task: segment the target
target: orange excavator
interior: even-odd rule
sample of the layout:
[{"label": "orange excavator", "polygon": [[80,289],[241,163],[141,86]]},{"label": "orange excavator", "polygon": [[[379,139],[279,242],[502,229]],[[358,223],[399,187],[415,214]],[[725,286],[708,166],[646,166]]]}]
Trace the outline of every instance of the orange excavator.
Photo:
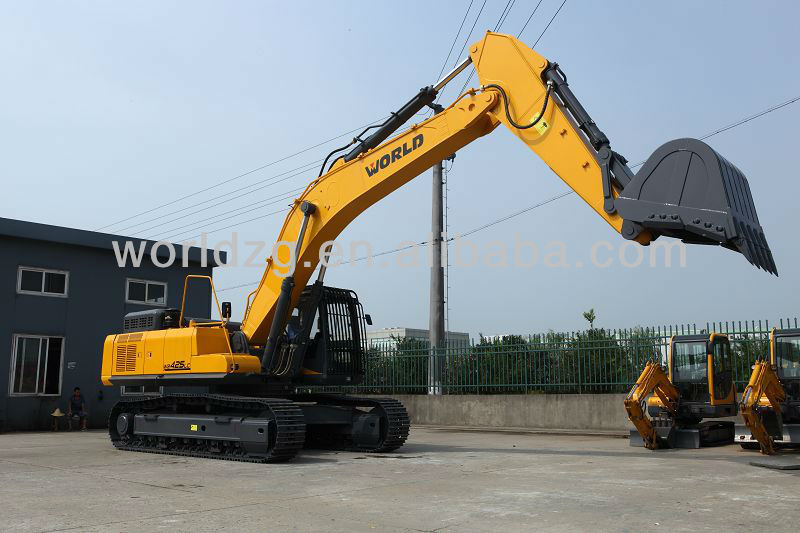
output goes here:
[{"label": "orange excavator", "polygon": [[736,415],[737,409],[729,340],[725,334],[712,334],[673,336],[670,342],[667,371],[663,369],[659,362],[648,362],[637,381],[624,400],[626,411],[635,428],[630,432],[630,445],[635,446],[644,446],[650,449],[669,448],[696,448],[733,442],[735,428],[733,421],[703,419],[717,419]]},{"label": "orange excavator", "polygon": [[769,360],[759,360],[755,362],[749,382],[743,393],[739,408],[746,424],[736,426],[735,442],[739,443],[744,449],[760,449],[761,453],[768,455],[775,454],[780,447],[800,446],[800,329],[773,329],[770,334],[770,351]]},{"label": "orange excavator", "polygon": [[[747,179],[739,169],[705,143],[695,139],[677,139],[663,144],[635,174],[574,95],[561,68],[512,36],[489,32],[469,48],[469,56],[436,84],[423,88],[383,123],[367,129],[351,143],[331,153],[301,195],[295,199],[276,240],[280,245],[267,261],[259,286],[248,298],[242,323],[231,321],[231,304],[217,305],[220,320],[187,317],[182,309],[157,309],[126,317],[121,331],[105,338],[101,378],[107,386],[131,385],[192,387],[192,392],[173,392],[155,397],[123,399],[112,408],[109,423],[110,440],[118,449],[261,462],[290,460],[306,444],[383,453],[401,447],[409,434],[409,416],[397,399],[297,392],[316,386],[346,386],[358,384],[365,375],[365,324],[370,321],[354,291],[328,286],[324,279],[333,241],[361,213],[438,162],[502,126],[540,158],[621,237],[645,245],[662,236],[694,244],[718,245],[742,253],[751,263],[771,273],[778,273],[757,216]],[[439,93],[454,77],[472,64],[481,86],[466,91],[440,112],[402,131],[402,126],[427,107],[433,107]]]}]

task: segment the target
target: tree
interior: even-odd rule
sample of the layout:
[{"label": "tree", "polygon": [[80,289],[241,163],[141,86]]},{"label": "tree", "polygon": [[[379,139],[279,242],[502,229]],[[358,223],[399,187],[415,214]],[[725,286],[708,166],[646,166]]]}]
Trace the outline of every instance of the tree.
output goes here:
[{"label": "tree", "polygon": [[590,329],[594,329],[593,324],[596,319],[596,315],[594,310],[592,307],[589,311],[585,312],[583,312],[583,318],[589,322]]}]

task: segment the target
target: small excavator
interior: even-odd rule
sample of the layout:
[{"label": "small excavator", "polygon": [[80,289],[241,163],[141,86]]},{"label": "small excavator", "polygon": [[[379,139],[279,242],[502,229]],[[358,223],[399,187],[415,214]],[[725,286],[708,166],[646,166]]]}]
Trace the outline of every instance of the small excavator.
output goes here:
[{"label": "small excavator", "polygon": [[[562,69],[512,36],[489,32],[469,48],[469,55],[436,84],[423,88],[382,124],[371,127],[325,159],[319,173],[293,203],[276,240],[280,245],[269,259],[257,289],[248,296],[242,323],[231,321],[231,304],[216,305],[220,320],[186,317],[182,309],[158,309],[125,316],[122,332],[108,336],[104,342],[101,381],[106,385],[166,386],[168,394],[121,400],[112,408],[109,421],[110,439],[117,449],[260,462],[291,460],[303,446],[383,452],[400,448],[409,434],[409,416],[397,399],[297,392],[320,386],[357,385],[365,374],[365,315],[355,292],[323,284],[333,240],[363,211],[451,154],[503,125],[540,158],[617,233],[644,246],[662,235],[694,244],[720,245],[743,254],[752,264],[774,274],[778,272],[757,216],[748,181],[740,170],[706,144],[696,139],[677,139],[662,145],[635,174],[574,95]],[[447,108],[397,134],[401,127],[426,107],[434,108],[439,91],[471,64],[481,85],[460,95]]]},{"label": "small excavator", "polygon": [[670,448],[696,448],[733,442],[735,425],[733,421],[702,420],[736,416],[737,407],[731,360],[731,352],[728,336],[717,333],[706,335],[684,335],[671,337],[668,358],[668,368],[666,372],[659,362],[648,362],[637,381],[625,398],[624,403],[629,418],[636,428],[630,431],[630,446],[644,446],[649,449]]},{"label": "small excavator", "polygon": [[744,449],[760,449],[761,453],[768,455],[775,454],[779,448],[800,446],[800,329],[772,329],[770,333],[769,348],[769,360],[756,360],[749,382],[743,393],[739,408],[746,424],[736,426],[735,442],[739,443]]}]

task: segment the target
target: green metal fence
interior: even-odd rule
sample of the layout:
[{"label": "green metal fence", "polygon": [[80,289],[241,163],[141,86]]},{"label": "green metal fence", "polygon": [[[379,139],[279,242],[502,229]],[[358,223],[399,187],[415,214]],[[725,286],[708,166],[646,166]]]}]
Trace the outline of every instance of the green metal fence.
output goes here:
[{"label": "green metal fence", "polygon": [[396,339],[394,345],[371,346],[367,352],[365,380],[359,385],[335,389],[350,392],[386,394],[423,394],[435,390],[445,394],[610,393],[627,391],[638,377],[646,361],[656,360],[665,365],[670,336],[675,335],[717,332],[728,334],[731,342],[734,366],[734,378],[740,391],[749,379],[751,366],[757,357],[767,355],[770,328],[798,328],[797,318],[774,321],[713,322],[701,327],[695,324],[614,330],[598,329],[566,333],[551,332],[527,336],[512,335],[492,338],[482,338],[477,342],[452,345],[433,354],[425,341],[413,339]]}]

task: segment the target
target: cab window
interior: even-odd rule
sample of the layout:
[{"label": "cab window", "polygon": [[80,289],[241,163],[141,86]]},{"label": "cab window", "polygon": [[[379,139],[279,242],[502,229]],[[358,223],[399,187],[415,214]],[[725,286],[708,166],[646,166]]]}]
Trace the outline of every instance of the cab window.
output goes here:
[{"label": "cab window", "polygon": [[699,381],[707,378],[707,362],[706,341],[698,341],[696,342],[681,342],[673,344],[673,352],[672,369],[674,381]]},{"label": "cab window", "polygon": [[714,353],[713,362],[715,375],[716,374],[731,370],[730,346],[728,342],[722,341],[718,341],[714,343]]},{"label": "cab window", "polygon": [[800,378],[800,336],[794,336],[792,337],[778,337],[775,339],[776,343],[776,361],[778,369],[779,377],[784,378],[795,379]]}]

